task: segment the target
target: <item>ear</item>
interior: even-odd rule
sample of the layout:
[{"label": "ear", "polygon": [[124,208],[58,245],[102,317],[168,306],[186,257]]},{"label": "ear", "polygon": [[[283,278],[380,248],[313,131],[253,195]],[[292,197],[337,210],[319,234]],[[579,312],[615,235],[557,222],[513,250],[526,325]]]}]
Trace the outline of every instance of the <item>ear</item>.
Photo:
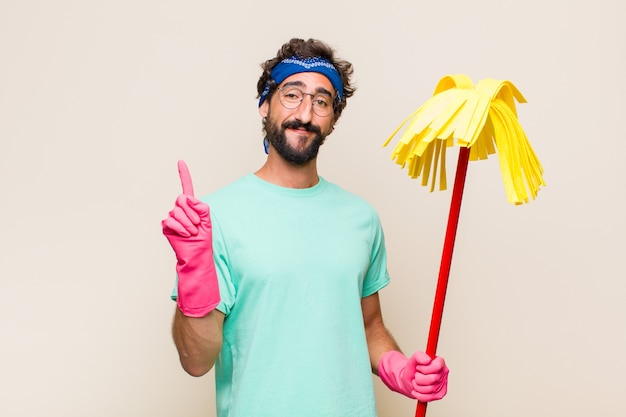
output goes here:
[{"label": "ear", "polygon": [[267,98],[259,108],[259,114],[260,114],[262,118],[266,118],[268,114],[269,108],[269,103]]}]

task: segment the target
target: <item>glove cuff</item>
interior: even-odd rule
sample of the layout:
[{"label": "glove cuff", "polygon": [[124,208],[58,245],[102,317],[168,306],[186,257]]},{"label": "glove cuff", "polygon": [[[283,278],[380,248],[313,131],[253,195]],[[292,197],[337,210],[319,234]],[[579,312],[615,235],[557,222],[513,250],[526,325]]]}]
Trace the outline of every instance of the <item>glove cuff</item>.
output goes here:
[{"label": "glove cuff", "polygon": [[207,315],[216,308],[220,301],[220,295],[218,281],[215,267],[212,257],[207,257],[205,263],[199,262],[195,268],[178,268],[178,279],[177,304],[180,310],[185,316],[199,318]]},{"label": "glove cuff", "polygon": [[404,368],[408,360],[405,355],[398,351],[391,350],[382,357],[378,365],[378,374],[383,383],[391,390],[402,394],[408,397],[413,398],[411,387],[406,384],[403,379]]}]

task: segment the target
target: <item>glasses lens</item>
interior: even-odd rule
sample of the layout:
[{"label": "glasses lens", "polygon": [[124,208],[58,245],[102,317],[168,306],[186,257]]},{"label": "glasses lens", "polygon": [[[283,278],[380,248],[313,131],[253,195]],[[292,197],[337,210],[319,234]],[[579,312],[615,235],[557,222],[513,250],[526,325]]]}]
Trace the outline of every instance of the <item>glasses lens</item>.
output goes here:
[{"label": "glasses lens", "polygon": [[296,88],[288,88],[286,89],[280,89],[280,101],[286,108],[293,109],[297,108],[303,100],[303,92]]},{"label": "glasses lens", "polygon": [[312,102],[313,110],[318,116],[325,117],[331,114],[333,110],[332,99],[331,97],[325,94],[318,94],[312,97]]}]

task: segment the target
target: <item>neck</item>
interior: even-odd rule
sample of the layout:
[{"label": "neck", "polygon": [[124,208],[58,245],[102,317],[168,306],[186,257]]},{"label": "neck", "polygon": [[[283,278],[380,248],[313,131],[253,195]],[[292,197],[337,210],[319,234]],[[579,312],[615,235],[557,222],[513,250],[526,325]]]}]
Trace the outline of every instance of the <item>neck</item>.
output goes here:
[{"label": "neck", "polygon": [[296,165],[286,161],[279,156],[274,152],[269,153],[266,163],[255,173],[259,178],[276,185],[288,188],[295,188],[299,189],[310,188],[317,184],[319,180],[316,163],[315,159],[303,165]]}]

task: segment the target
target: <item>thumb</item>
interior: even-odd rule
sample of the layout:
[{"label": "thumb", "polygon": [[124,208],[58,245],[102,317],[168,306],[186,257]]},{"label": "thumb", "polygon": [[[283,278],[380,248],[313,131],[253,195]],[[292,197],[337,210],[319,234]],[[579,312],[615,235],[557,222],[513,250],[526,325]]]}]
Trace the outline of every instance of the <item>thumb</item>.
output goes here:
[{"label": "thumb", "polygon": [[414,359],[417,365],[428,365],[432,362],[432,358],[427,354],[426,353],[421,351],[418,351],[413,354],[411,358]]},{"label": "thumb", "polygon": [[209,208],[209,206],[205,203],[200,200],[195,198],[196,197],[192,197],[188,199],[188,201],[193,210],[200,216],[202,222],[203,220],[206,221],[208,220]]}]

